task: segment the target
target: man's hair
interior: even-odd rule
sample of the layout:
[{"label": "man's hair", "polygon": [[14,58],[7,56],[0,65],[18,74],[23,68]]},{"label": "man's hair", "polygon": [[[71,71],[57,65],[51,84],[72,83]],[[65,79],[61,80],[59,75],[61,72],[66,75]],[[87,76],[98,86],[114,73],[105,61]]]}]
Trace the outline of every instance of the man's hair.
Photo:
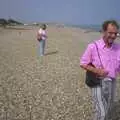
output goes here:
[{"label": "man's hair", "polygon": [[103,31],[106,31],[108,27],[109,24],[113,24],[112,25],[117,27],[118,30],[119,28],[119,23],[118,25],[117,21],[113,20],[106,20],[108,21],[104,21],[104,24],[103,22],[102,27]]}]

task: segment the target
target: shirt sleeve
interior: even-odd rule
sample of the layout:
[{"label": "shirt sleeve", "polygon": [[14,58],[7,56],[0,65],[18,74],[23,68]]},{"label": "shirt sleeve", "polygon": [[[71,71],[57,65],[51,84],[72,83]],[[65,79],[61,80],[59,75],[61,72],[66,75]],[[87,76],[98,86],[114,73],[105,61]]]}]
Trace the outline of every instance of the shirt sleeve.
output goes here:
[{"label": "shirt sleeve", "polygon": [[38,33],[41,34],[42,34],[42,29],[39,29]]},{"label": "shirt sleeve", "polygon": [[92,63],[92,44],[89,44],[87,47],[87,48],[83,54],[80,58],[80,65],[86,65],[90,63],[91,61]]}]

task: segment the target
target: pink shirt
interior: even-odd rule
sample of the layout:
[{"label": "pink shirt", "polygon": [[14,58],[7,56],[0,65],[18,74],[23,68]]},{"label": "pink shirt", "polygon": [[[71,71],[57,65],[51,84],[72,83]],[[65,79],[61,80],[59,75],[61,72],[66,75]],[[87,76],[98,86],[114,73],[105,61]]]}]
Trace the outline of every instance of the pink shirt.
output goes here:
[{"label": "pink shirt", "polygon": [[47,38],[46,30],[44,30],[40,28],[38,32],[41,36],[42,38],[42,40],[46,40]]},{"label": "pink shirt", "polygon": [[[115,43],[110,47],[112,48],[106,48],[105,45],[104,40],[102,39],[95,41],[97,43],[98,49],[100,55],[100,59],[101,58],[104,69],[109,72],[108,77],[116,78],[117,77],[117,73],[120,72],[120,45],[116,43]],[[81,58],[80,59],[80,63],[81,65],[84,64],[86,65],[91,62],[97,67],[95,68],[100,68],[102,67],[98,56],[96,47],[94,43],[90,43],[92,44],[89,44],[85,52]]]}]

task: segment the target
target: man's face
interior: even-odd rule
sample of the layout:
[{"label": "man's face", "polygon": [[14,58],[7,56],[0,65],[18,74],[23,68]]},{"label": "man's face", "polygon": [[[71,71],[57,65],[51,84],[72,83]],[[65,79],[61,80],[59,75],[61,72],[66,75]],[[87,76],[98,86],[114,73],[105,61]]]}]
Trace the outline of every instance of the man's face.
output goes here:
[{"label": "man's face", "polygon": [[110,44],[112,44],[116,38],[118,33],[118,30],[116,26],[111,24],[109,24],[106,31],[104,31],[104,37],[106,41]]}]

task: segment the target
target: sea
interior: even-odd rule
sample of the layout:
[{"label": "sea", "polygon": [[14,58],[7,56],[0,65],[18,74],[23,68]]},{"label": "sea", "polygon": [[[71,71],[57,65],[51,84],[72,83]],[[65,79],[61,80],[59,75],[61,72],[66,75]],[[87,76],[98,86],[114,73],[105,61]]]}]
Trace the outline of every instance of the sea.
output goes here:
[{"label": "sea", "polygon": [[93,31],[100,32],[102,29],[101,25],[66,25],[70,27],[80,28],[88,30],[88,29]]}]

